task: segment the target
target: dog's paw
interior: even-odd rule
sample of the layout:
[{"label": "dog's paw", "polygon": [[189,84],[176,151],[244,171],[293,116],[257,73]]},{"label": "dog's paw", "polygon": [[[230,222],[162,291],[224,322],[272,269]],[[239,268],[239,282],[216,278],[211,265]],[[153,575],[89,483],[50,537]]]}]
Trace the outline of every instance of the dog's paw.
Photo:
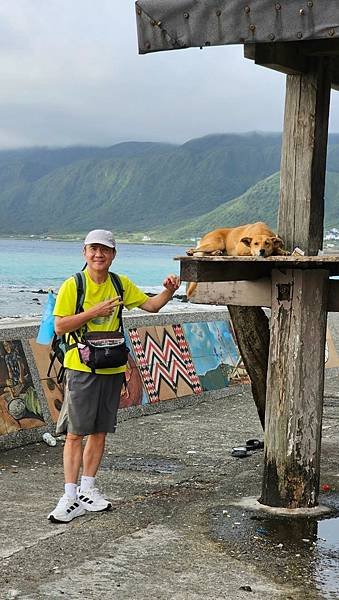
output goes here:
[{"label": "dog's paw", "polygon": [[189,256],[193,256],[194,254],[195,248],[191,248],[186,250],[186,254]]},{"label": "dog's paw", "polygon": [[210,255],[215,256],[221,256],[225,254],[224,251],[220,250],[216,250],[210,253],[212,254]]},{"label": "dog's paw", "polygon": [[273,253],[273,255],[278,256],[288,256],[292,253],[284,249],[280,248],[276,250],[277,251]]}]

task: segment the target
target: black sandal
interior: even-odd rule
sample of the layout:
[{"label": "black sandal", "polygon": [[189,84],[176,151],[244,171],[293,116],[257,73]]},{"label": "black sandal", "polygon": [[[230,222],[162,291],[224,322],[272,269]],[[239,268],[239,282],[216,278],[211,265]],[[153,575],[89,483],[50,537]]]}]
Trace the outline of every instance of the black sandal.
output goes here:
[{"label": "black sandal", "polygon": [[255,450],[259,450],[264,448],[264,442],[257,439],[250,439],[246,441],[246,449],[251,451]]}]

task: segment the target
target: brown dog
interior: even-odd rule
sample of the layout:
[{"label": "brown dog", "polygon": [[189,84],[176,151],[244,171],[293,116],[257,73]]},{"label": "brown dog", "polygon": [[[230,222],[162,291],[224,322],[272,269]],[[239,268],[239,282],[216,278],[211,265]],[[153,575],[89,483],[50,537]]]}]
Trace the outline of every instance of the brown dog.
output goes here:
[{"label": "brown dog", "polygon": [[[200,240],[195,248],[191,248],[186,251],[189,256],[202,256],[209,255],[216,256],[220,255],[241,256],[254,256],[267,257],[273,255],[285,255],[289,253],[283,249],[283,240],[279,237],[263,222],[256,222],[258,223],[244,225],[232,228],[221,228],[208,233]],[[197,283],[190,283],[187,290],[187,297],[191,296],[196,287]]]}]

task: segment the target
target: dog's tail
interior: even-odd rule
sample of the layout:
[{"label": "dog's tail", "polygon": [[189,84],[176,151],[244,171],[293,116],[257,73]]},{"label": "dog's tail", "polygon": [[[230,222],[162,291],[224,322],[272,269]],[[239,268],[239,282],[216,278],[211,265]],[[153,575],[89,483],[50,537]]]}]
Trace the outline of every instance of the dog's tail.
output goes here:
[{"label": "dog's tail", "polygon": [[194,293],[197,286],[197,282],[190,282],[187,287],[186,294],[188,299],[190,299]]}]

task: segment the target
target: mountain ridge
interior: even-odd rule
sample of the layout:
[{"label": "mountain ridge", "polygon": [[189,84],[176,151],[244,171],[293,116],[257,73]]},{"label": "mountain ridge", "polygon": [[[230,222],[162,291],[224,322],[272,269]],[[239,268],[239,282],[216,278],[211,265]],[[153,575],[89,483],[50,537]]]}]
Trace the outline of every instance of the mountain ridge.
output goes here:
[{"label": "mountain ridge", "polygon": [[[158,238],[163,234],[164,241],[172,241],[175,231],[190,237],[200,235],[216,220],[228,219],[230,225],[243,216],[245,222],[261,220],[265,203],[269,225],[275,210],[270,200],[276,197],[277,186],[275,178],[280,165],[281,133],[267,134],[252,132],[247,134],[214,134],[190,140],[181,145],[155,142],[124,142],[108,147],[71,147],[63,149],[38,148],[0,151],[0,235],[62,235],[75,234],[104,225],[123,235],[141,237],[150,232]],[[329,139],[328,171],[339,174],[339,134],[332,134]],[[328,185],[328,195],[337,199],[337,184],[332,175]],[[335,204],[331,202],[331,220],[338,221]],[[262,196],[261,205],[255,198]]]}]

